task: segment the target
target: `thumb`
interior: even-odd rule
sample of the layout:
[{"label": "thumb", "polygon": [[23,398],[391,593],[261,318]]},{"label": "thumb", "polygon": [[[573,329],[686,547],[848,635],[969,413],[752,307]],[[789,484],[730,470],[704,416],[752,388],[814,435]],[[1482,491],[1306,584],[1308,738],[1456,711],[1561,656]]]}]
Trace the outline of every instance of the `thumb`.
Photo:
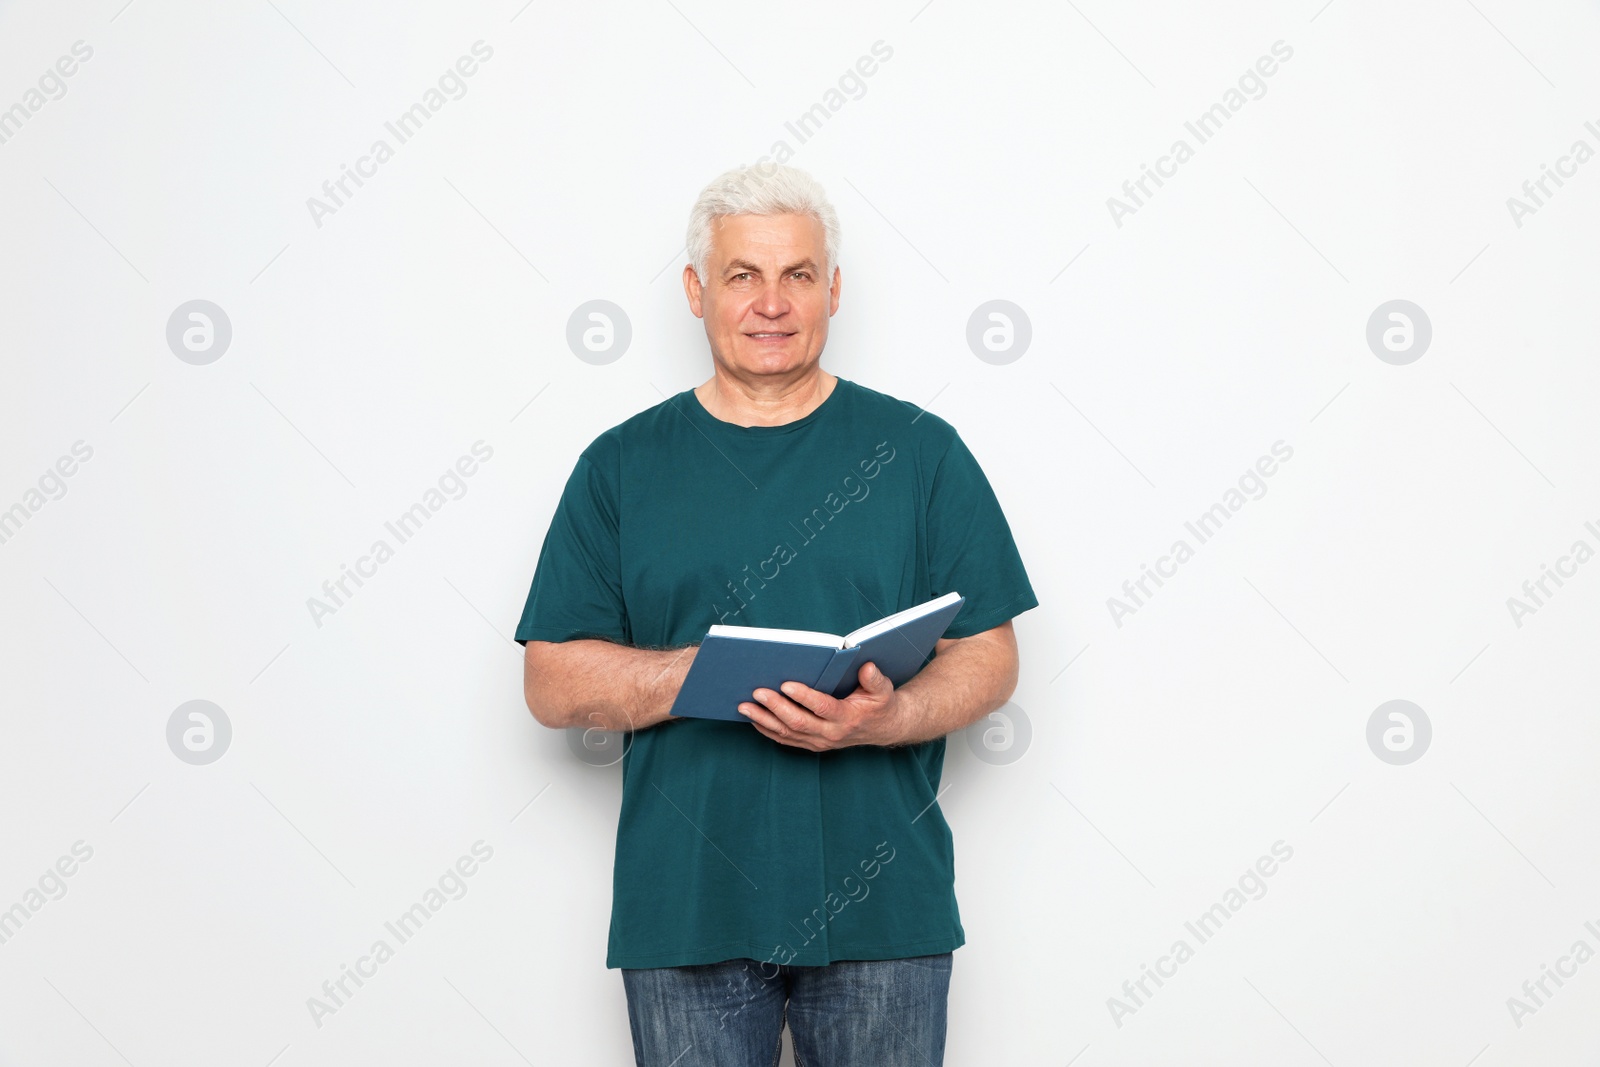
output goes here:
[{"label": "thumb", "polygon": [[862,686],[875,694],[881,694],[888,690],[892,689],[892,685],[875,664],[869,662],[863,666],[860,675]]}]

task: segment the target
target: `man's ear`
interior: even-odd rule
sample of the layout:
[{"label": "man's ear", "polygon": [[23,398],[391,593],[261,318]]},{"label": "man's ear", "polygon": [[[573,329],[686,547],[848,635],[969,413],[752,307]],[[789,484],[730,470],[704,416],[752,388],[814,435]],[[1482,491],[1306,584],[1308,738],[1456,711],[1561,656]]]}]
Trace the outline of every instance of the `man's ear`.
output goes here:
[{"label": "man's ear", "polygon": [[842,290],[842,276],[840,268],[836,266],[830,288],[830,317],[836,313],[839,307]]},{"label": "man's ear", "polygon": [[703,288],[693,265],[689,264],[684,267],[683,278],[683,284],[691,311],[697,317],[703,318],[703,307],[702,298]]}]

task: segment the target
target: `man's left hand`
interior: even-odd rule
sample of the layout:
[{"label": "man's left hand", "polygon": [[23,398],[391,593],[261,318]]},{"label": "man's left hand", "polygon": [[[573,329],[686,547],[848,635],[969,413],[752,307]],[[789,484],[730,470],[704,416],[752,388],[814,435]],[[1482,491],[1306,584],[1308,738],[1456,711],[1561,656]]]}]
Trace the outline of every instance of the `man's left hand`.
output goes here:
[{"label": "man's left hand", "polygon": [[891,745],[900,743],[905,734],[903,723],[909,707],[875,665],[868,662],[858,671],[858,688],[845,698],[837,698],[794,681],[782,683],[782,692],[758,688],[753,695],[757,703],[740,703],[739,709],[763,735],[779,743],[816,752],[861,745]]}]

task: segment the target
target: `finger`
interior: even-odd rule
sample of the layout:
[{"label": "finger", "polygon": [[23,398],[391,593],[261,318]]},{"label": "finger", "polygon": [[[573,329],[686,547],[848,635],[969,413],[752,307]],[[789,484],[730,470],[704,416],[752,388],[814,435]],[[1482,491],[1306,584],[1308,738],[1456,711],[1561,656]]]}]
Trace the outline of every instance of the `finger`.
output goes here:
[{"label": "finger", "polygon": [[758,702],[770,711],[788,727],[796,733],[813,733],[822,721],[808,709],[790,700],[782,694],[768,689],[757,689],[753,695]]},{"label": "finger", "polygon": [[838,702],[830,695],[800,683],[791,681],[780,686],[782,693],[804,709],[821,718],[827,718]]},{"label": "finger", "polygon": [[768,709],[758,704],[747,702],[738,705],[739,712],[749,719],[758,729],[777,740],[783,740],[790,732],[787,726]]},{"label": "finger", "polygon": [[[788,729],[757,706],[747,704],[740,707],[748,715],[754,728],[766,738],[780,744],[808,751],[820,752],[824,749],[815,739],[808,735],[798,735]],[[767,722],[758,721],[758,716],[766,715]]]},{"label": "finger", "polygon": [[792,734],[782,735],[771,732],[757,725],[755,729],[765,737],[775,743],[802,751],[819,752],[823,750],[802,735],[798,737]]},{"label": "finger", "polygon": [[858,680],[861,687],[871,695],[877,697],[887,697],[893,690],[893,685],[881,671],[872,662],[865,663],[858,673]]}]

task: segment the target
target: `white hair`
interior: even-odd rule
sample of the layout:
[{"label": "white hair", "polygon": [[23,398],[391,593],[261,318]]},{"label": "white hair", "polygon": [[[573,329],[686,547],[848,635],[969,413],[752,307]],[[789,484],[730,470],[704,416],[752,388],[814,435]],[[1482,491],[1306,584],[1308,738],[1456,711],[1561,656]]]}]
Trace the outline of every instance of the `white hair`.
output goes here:
[{"label": "white hair", "polygon": [[804,215],[817,219],[824,229],[826,262],[822,266],[822,281],[829,284],[838,259],[840,236],[839,219],[822,186],[809,174],[797,168],[770,162],[732,168],[711,181],[700,193],[691,211],[687,233],[687,248],[690,260],[701,283],[705,285],[712,246],[712,230],[715,219],[735,215]]}]

